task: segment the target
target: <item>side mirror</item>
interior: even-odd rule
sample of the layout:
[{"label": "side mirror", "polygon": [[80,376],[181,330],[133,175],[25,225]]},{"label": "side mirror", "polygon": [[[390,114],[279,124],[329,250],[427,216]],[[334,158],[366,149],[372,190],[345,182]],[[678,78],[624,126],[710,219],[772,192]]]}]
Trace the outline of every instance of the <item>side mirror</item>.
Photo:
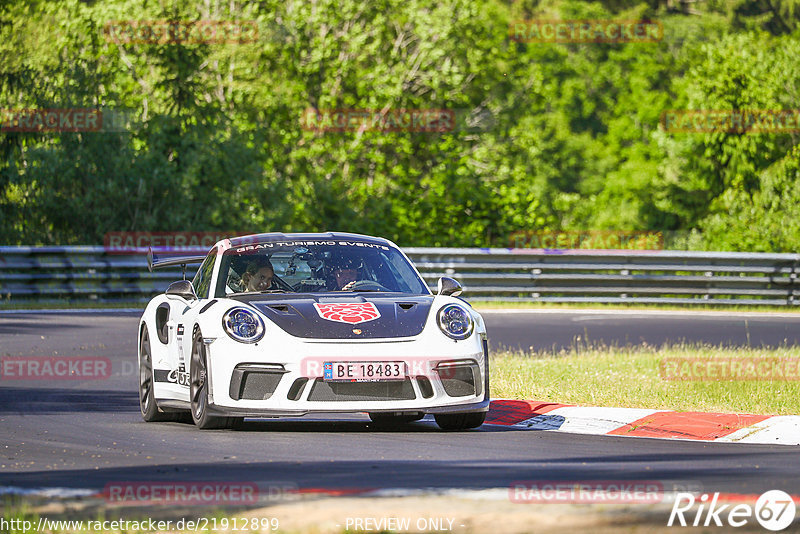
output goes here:
[{"label": "side mirror", "polygon": [[186,280],[182,280],[173,283],[167,288],[166,293],[167,296],[172,296],[179,297],[187,301],[197,300],[197,296],[190,281]]},{"label": "side mirror", "polygon": [[457,296],[461,294],[463,290],[461,285],[455,279],[448,277],[440,277],[438,280],[438,294],[446,296]]}]

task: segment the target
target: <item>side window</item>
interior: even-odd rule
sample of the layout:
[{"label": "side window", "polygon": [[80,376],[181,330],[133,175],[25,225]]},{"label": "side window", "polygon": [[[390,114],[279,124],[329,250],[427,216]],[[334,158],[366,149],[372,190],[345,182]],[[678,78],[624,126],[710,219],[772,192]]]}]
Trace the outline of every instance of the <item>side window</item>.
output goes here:
[{"label": "side window", "polygon": [[208,298],[213,269],[216,257],[216,250],[212,250],[201,265],[192,282],[194,288],[198,298]]}]

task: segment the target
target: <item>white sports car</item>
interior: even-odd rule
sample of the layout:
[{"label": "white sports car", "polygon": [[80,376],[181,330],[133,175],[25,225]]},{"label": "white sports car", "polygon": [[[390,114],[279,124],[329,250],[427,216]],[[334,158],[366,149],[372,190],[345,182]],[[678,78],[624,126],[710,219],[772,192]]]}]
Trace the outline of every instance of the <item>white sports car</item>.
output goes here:
[{"label": "white sports car", "polygon": [[312,413],[367,413],[375,424],[402,424],[433,414],[440,428],[451,430],[475,428],[483,424],[489,404],[487,335],[482,317],[458,297],[462,287],[447,276],[439,279],[437,296],[432,294],[410,261],[396,245],[384,239],[345,233],[295,234],[269,233],[222,240],[205,256],[158,260],[148,255],[149,268],[201,263],[193,281],[178,281],[148,303],[139,325],[139,388],[141,412],[147,422],[191,418],[200,429],[234,427],[245,418],[294,417]]}]

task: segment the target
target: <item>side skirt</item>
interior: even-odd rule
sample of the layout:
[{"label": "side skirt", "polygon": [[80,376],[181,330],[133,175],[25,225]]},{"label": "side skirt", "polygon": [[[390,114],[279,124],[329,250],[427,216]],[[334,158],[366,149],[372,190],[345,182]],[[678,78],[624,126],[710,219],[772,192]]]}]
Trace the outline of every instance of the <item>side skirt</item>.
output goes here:
[{"label": "side skirt", "polygon": [[163,411],[167,412],[172,411],[182,411],[191,410],[191,403],[187,401],[175,400],[158,400],[158,407]]}]

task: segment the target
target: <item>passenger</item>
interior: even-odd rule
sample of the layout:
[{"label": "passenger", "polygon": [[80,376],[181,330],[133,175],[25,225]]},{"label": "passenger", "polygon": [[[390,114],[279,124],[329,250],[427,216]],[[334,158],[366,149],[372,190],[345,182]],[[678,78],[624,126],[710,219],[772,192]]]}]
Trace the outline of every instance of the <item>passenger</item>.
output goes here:
[{"label": "passenger", "polygon": [[263,256],[257,256],[249,262],[245,271],[241,277],[245,292],[253,292],[264,291],[272,288],[274,276],[274,269],[269,259]]}]

